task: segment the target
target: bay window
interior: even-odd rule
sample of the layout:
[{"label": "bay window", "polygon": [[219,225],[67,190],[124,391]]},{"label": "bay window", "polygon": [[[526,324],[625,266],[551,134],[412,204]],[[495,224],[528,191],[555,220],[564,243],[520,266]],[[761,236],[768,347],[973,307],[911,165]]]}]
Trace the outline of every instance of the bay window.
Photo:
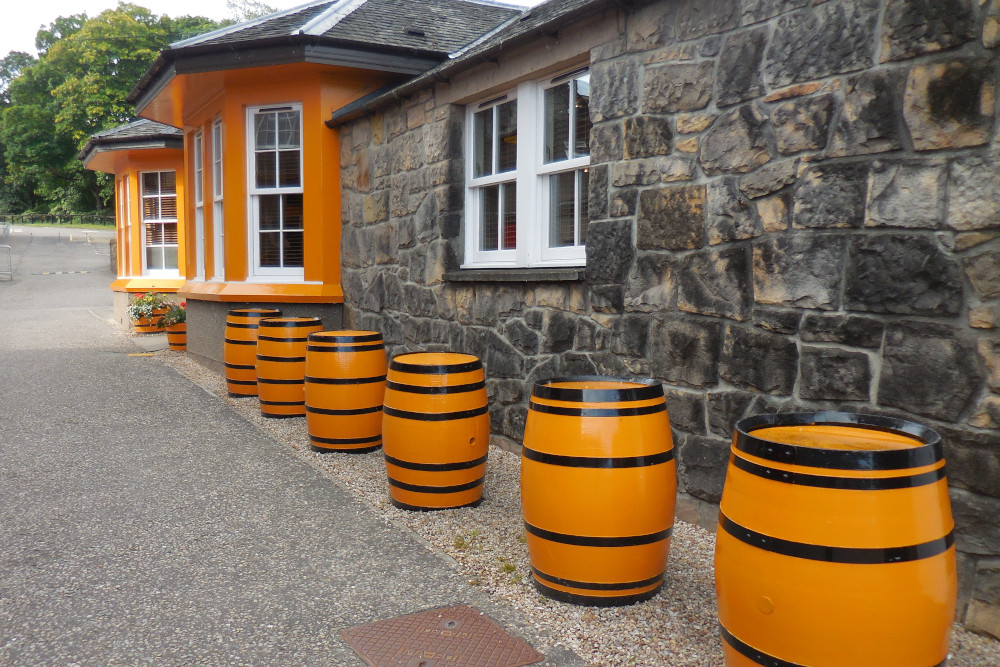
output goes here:
[{"label": "bay window", "polygon": [[250,200],[252,271],[255,276],[284,276],[301,278],[303,274],[303,196],[301,128],[301,105],[284,105],[282,106],[250,109],[248,118],[250,163],[248,168]]},{"label": "bay window", "polygon": [[213,237],[213,266],[214,280],[224,281],[224,224],[223,191],[222,120],[215,120],[212,125],[211,132],[212,181],[213,199],[212,219]]},{"label": "bay window", "polygon": [[145,275],[174,276],[178,275],[178,240],[176,171],[143,172],[140,177],[141,181],[143,240]]}]

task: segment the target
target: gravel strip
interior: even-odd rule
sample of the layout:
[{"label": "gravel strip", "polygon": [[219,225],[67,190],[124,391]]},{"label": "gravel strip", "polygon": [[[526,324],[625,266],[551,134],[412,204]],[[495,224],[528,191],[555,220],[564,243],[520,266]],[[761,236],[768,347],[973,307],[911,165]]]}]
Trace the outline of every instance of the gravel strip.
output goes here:
[{"label": "gravel strip", "polygon": [[[520,612],[529,624],[545,629],[593,665],[705,666],[720,667],[724,664],[717,625],[713,570],[715,535],[699,527],[679,521],[675,523],[665,583],[660,593],[649,602],[618,608],[582,607],[553,601],[538,594],[531,583],[530,568],[520,512],[519,489],[520,457],[497,447],[490,447],[483,504],[478,507],[430,512],[408,512],[390,505],[382,450],[363,454],[316,453],[309,448],[305,419],[265,419],[260,414],[259,402],[254,398],[233,399],[228,396],[224,378],[181,353],[163,351],[156,354],[166,364],[223,401],[260,428],[327,473],[384,515],[387,521],[409,528],[434,548],[452,558],[467,581]],[[956,624],[952,634],[952,654],[948,667],[991,667],[1000,664],[1000,643],[966,631]]]}]

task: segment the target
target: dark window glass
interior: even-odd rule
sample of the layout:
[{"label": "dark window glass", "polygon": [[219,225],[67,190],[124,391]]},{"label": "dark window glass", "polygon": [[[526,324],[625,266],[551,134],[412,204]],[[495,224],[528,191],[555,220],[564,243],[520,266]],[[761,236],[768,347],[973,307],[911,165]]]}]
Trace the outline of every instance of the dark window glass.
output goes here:
[{"label": "dark window glass", "polygon": [[497,172],[500,173],[515,170],[517,166],[517,111],[516,100],[503,103],[497,107],[498,123],[498,140],[499,144],[497,148],[498,160]]},{"label": "dark window glass", "polygon": [[517,226],[516,221],[516,187],[515,183],[509,183],[502,186],[503,192],[503,232],[502,236],[503,242],[503,249],[516,249]]},{"label": "dark window glass", "polygon": [[589,110],[590,80],[589,74],[575,80],[575,102],[574,106],[575,130],[574,157],[590,155],[589,142],[589,137],[592,124],[590,118]]},{"label": "dark window glass", "polygon": [[550,216],[549,220],[550,230],[550,247],[560,247],[573,246],[575,238],[574,230],[575,224],[575,202],[574,197],[576,172],[565,172],[550,176]]},{"label": "dark window glass", "polygon": [[583,169],[578,172],[580,175],[580,186],[579,190],[580,202],[579,208],[580,212],[579,229],[579,245],[586,245],[587,230],[589,225],[589,169]]},{"label": "dark window glass", "polygon": [[283,219],[283,229],[303,229],[303,194],[290,194],[288,195],[283,195],[284,204]]},{"label": "dark window glass", "polygon": [[277,230],[281,228],[281,219],[280,215],[281,199],[282,195],[262,195],[258,197],[259,205],[259,228],[262,230]]},{"label": "dark window glass", "polygon": [[303,267],[303,232],[299,231],[292,231],[282,233],[283,241],[283,266],[288,267]]},{"label": "dark window glass", "polygon": [[297,187],[301,185],[300,170],[300,154],[298,150],[291,151],[286,150],[278,152],[278,183],[279,187]]},{"label": "dark window glass", "polygon": [[478,177],[493,174],[493,118],[494,112],[492,108],[474,114],[474,176]]},{"label": "dark window glass", "polygon": [[545,136],[544,155],[544,162],[549,163],[567,159],[569,155],[569,129],[570,119],[569,108],[570,88],[569,83],[564,83],[545,90],[544,97],[544,132]]},{"label": "dark window glass", "polygon": [[482,242],[481,250],[487,251],[499,249],[499,236],[498,232],[499,212],[499,185],[485,187],[480,189],[480,198],[481,204],[480,209],[481,231],[480,237]]},{"label": "dark window glass", "polygon": [[260,267],[281,267],[280,244],[281,234],[278,232],[259,232],[260,245]]},{"label": "dark window glass", "polygon": [[276,187],[277,183],[276,165],[275,163],[276,157],[274,152],[256,153],[256,187],[263,188]]}]

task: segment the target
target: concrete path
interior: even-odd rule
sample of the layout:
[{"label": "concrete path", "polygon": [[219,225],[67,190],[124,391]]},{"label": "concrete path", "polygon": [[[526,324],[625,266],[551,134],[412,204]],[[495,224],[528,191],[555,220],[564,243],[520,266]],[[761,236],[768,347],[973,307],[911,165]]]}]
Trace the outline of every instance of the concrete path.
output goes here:
[{"label": "concrete path", "polygon": [[[337,633],[341,628],[449,604],[471,604],[536,646],[541,630],[523,625],[511,610],[491,603],[482,592],[466,584],[446,558],[431,551],[407,531],[385,523],[340,486],[184,378],[147,356],[131,356],[142,350],[113,330],[107,234],[20,228],[13,238],[15,280],[0,283],[0,665],[208,664],[213,665],[363,665]],[[584,663],[563,648],[551,650],[545,664],[575,665]]]}]

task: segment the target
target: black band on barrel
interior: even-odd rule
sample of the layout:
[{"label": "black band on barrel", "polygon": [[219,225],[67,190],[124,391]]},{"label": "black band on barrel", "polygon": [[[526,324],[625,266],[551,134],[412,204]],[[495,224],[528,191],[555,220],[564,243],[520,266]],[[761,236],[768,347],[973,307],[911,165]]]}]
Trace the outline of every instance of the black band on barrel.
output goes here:
[{"label": "black band on barrel", "polygon": [[382,405],[375,405],[362,408],[348,409],[330,409],[311,406],[306,407],[307,412],[315,414],[339,416],[349,416],[374,413],[382,410]]},{"label": "black band on barrel", "polygon": [[843,490],[883,490],[911,488],[932,484],[946,477],[945,466],[922,474],[882,478],[863,478],[814,475],[767,467],[751,462],[734,454],[730,458],[731,465],[750,474],[773,481],[797,485]]},{"label": "black band on barrel", "polygon": [[[616,402],[649,400],[664,396],[662,384],[658,381],[647,379],[634,380],[599,376],[576,376],[574,377],[556,378],[536,383],[532,391],[532,396],[540,398],[573,402]],[[551,385],[558,384],[588,382],[619,383],[625,385],[640,385],[615,388],[580,388],[556,387]]]},{"label": "black band on barrel", "polygon": [[309,340],[317,342],[354,343],[360,343],[367,342],[372,343],[377,342],[382,343],[383,339],[381,335],[377,333],[361,335],[349,335],[327,332],[314,332],[309,335]]},{"label": "black band on barrel", "polygon": [[257,343],[256,339],[254,340],[239,340],[235,339],[225,338],[223,342],[227,344],[240,345],[256,345]]},{"label": "black band on barrel", "polygon": [[383,436],[377,435],[368,437],[350,438],[332,438],[317,436],[309,433],[310,439],[316,442],[327,444],[347,445],[352,444],[359,444],[380,443]]},{"label": "black band on barrel", "polygon": [[257,385],[257,379],[251,380],[239,380],[231,379],[227,378],[227,382],[231,384],[242,385]]},{"label": "black band on barrel", "polygon": [[417,374],[447,374],[468,372],[482,369],[482,363],[478,360],[455,364],[428,365],[422,364],[412,364],[398,361],[394,359],[390,362],[389,369],[394,371]]},{"label": "black band on barrel", "polygon": [[753,662],[764,667],[805,667],[804,665],[780,659],[758,650],[739,640],[730,633],[720,623],[720,632],[724,640],[728,644],[736,651]]},{"label": "black band on barrel", "polygon": [[251,323],[243,323],[227,322],[226,327],[230,328],[239,329],[257,329],[259,325],[257,322]]},{"label": "black band on barrel", "polygon": [[265,318],[266,321],[262,321],[259,326],[264,327],[287,328],[301,328],[318,326],[322,326],[322,321],[318,318],[304,318],[300,320],[288,320],[277,318]]},{"label": "black band on barrel", "polygon": [[265,335],[261,334],[258,338],[258,341],[265,341],[283,343],[305,343],[307,339],[298,337],[281,337]]},{"label": "black band on barrel", "polygon": [[332,385],[344,385],[367,384],[380,382],[385,380],[386,375],[357,378],[329,378],[309,376],[305,376],[305,381],[310,383]]},{"label": "black band on barrel", "polygon": [[486,414],[488,411],[488,404],[484,406],[470,410],[442,413],[428,413],[405,411],[386,406],[383,413],[388,416],[419,421],[447,421],[474,417]]},{"label": "black band on barrel", "polygon": [[256,381],[260,384],[283,385],[301,385],[303,380],[296,379],[272,378],[258,377]]},{"label": "black band on barrel", "polygon": [[[741,420],[736,425],[735,449],[756,457],[779,462],[810,467],[850,470],[890,470],[921,467],[933,464],[943,458],[943,449],[939,435],[933,430],[916,423],[890,417],[838,412],[820,412],[816,413],[791,413],[759,415]],[[755,436],[752,432],[765,428],[791,426],[841,426],[893,433],[910,437],[924,443],[920,446],[894,450],[839,450],[800,446],[771,441]]]},{"label": "black band on barrel", "polygon": [[[336,346],[328,345],[307,345],[307,351],[323,353],[332,352],[358,352],[384,350],[384,345],[380,344],[372,345],[359,345],[355,346],[347,345],[340,345]],[[313,336],[311,333],[308,341],[313,341]]]},{"label": "black band on barrel", "polygon": [[387,382],[386,388],[391,390],[426,395],[436,395],[462,393],[470,392],[485,389],[485,380],[474,383],[448,386],[424,386],[405,384],[392,381]]},{"label": "black band on barrel", "polygon": [[621,591],[644,587],[661,583],[665,575],[665,571],[660,573],[653,577],[642,581],[609,583],[585,582],[570,580],[554,576],[543,572],[532,566],[532,571],[535,576],[546,581],[563,586],[587,590],[604,591]]},{"label": "black band on barrel", "polygon": [[571,408],[541,404],[531,401],[529,405],[530,410],[550,414],[569,416],[592,417],[607,417],[638,416],[667,411],[665,403],[659,403],[646,406],[614,408]]},{"label": "black band on barrel", "polygon": [[224,363],[225,367],[230,369],[243,370],[255,370],[256,366],[252,364],[248,365],[244,364]]},{"label": "black band on barrel", "polygon": [[405,461],[385,454],[385,459],[387,463],[403,468],[411,470],[438,472],[452,471],[470,469],[486,463],[488,458],[488,454],[474,460],[468,461],[438,464],[430,463],[421,463]]},{"label": "black band on barrel", "polygon": [[551,541],[578,546],[607,547],[617,547],[636,546],[650,544],[667,539],[672,533],[672,527],[652,534],[611,537],[605,537],[574,535],[559,533],[542,529],[532,525],[525,521],[525,529],[532,535]]},{"label": "black band on barrel", "polygon": [[607,458],[555,455],[531,449],[525,446],[522,450],[524,458],[541,463],[566,467],[595,468],[610,469],[642,467],[656,465],[671,461],[674,457],[673,449],[650,455],[630,457],[613,457]]},{"label": "black band on barrel", "polygon": [[304,406],[304,401],[272,401],[260,400],[261,405],[278,406]]},{"label": "black band on barrel", "polygon": [[460,492],[470,490],[476,488],[484,483],[485,477],[481,477],[476,480],[465,484],[449,486],[438,486],[416,485],[402,482],[398,480],[388,477],[388,481],[389,485],[403,490],[424,493],[442,494]]},{"label": "black band on barrel", "polygon": [[285,363],[300,362],[305,362],[305,357],[286,357],[264,356],[258,354],[256,357],[257,361],[264,361]]},{"label": "black band on barrel", "polygon": [[940,555],[949,549],[954,543],[954,530],[943,537],[920,544],[899,547],[867,548],[831,546],[796,542],[770,536],[757,532],[736,523],[723,514],[720,514],[720,527],[733,537],[749,545],[778,554],[810,560],[851,564],[882,564],[915,561]]}]

